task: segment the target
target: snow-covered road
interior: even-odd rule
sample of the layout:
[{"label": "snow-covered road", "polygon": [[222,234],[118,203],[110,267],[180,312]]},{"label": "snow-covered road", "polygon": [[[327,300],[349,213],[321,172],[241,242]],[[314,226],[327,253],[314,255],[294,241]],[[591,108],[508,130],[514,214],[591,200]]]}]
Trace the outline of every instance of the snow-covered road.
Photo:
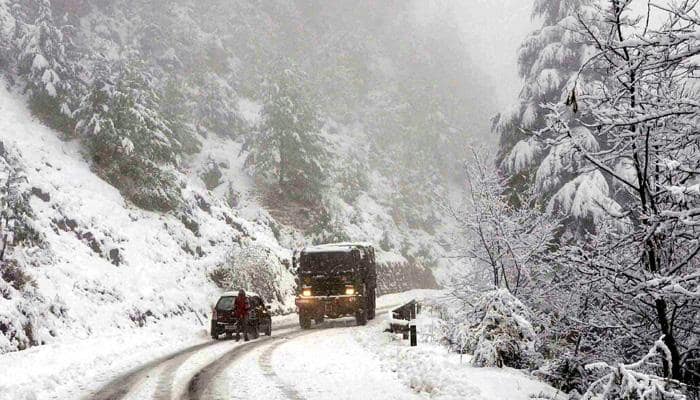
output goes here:
[{"label": "snow-covered road", "polygon": [[[87,394],[85,398],[100,400],[133,399],[185,399],[189,400],[212,399],[295,399],[356,398],[360,394],[355,390],[345,390],[350,387],[362,388],[362,398],[405,398],[405,387],[396,381],[392,393],[388,394],[387,377],[382,377],[379,364],[369,365],[364,350],[348,334],[348,330],[355,328],[354,318],[327,321],[308,330],[301,330],[297,323],[275,321],[272,335],[247,342],[223,341],[210,341],[191,346],[147,363],[113,380],[95,392]],[[387,305],[377,311],[388,311],[394,305]],[[370,321],[370,326],[382,322]],[[335,352],[339,354],[328,357]]]},{"label": "snow-covered road", "polygon": [[328,320],[305,331],[299,328],[296,314],[273,318],[273,335],[246,342],[229,340],[215,341],[207,338],[201,327],[196,335],[184,328],[167,330],[143,331],[122,337],[104,337],[37,347],[23,352],[0,355],[0,370],[10,373],[0,374],[0,400],[79,399],[117,400],[122,399],[256,399],[286,400],[305,399],[415,399],[526,400],[539,393],[555,396],[555,391],[522,372],[509,369],[473,368],[438,344],[423,343],[418,347],[411,348],[403,341],[383,332],[387,311],[421,293],[417,291],[379,298],[377,318],[363,327],[357,327],[353,318]]}]

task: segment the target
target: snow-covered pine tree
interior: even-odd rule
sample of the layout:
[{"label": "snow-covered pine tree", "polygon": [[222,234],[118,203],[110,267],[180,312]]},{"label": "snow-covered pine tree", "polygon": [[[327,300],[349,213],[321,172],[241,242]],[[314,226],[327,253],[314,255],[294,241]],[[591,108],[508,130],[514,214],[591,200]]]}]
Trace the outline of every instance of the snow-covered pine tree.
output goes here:
[{"label": "snow-covered pine tree", "polygon": [[183,147],[174,139],[168,122],[160,112],[159,100],[148,73],[140,62],[121,63],[113,66],[106,61],[98,63],[99,70],[89,92],[82,100],[75,114],[77,120],[76,129],[87,146],[97,171],[108,181],[121,190],[123,194],[137,205],[146,209],[166,211],[172,210],[179,202],[180,196],[173,173],[162,167],[176,165]]},{"label": "snow-covered pine tree", "polygon": [[[550,149],[543,149],[539,142],[532,137],[534,132],[546,127],[546,111],[539,106],[544,103],[559,101],[569,84],[570,79],[589,56],[592,48],[575,28],[577,15],[589,16],[596,13],[592,0],[535,0],[532,18],[542,19],[542,27],[529,35],[522,44],[518,52],[519,75],[525,81],[516,104],[509,110],[501,113],[494,118],[492,130],[500,136],[500,141],[497,162],[500,168],[509,178],[510,191],[514,205],[519,203],[517,193],[521,193],[534,186],[548,197],[555,193],[566,183],[577,177],[577,160],[572,159],[569,142]],[[585,128],[580,128],[581,137],[576,139],[588,146],[596,146],[596,142],[590,142]],[[588,217],[588,210],[584,209],[574,217],[583,218]]]},{"label": "snow-covered pine tree", "polygon": [[[699,22],[694,2],[649,7],[662,16],[664,24],[651,28],[647,25],[648,17],[636,15],[627,1],[609,0],[597,22],[580,19],[582,29],[597,49],[584,66],[597,74],[597,80],[572,84],[568,105],[573,109],[565,109],[564,104],[549,105],[547,134],[555,137],[545,143],[550,147],[569,140],[576,156],[586,162],[585,174],[598,176],[601,186],[586,188],[582,195],[575,195],[570,205],[576,207],[612,182],[616,202],[601,231],[569,253],[578,256],[575,267],[581,274],[580,285],[584,287],[595,283],[602,311],[591,328],[600,332],[599,326],[614,326],[615,335],[627,339],[620,351],[633,352],[646,348],[660,336],[665,349],[660,375],[694,385],[699,382],[697,322],[700,318],[700,149],[700,85],[696,74],[697,58],[700,54]],[[605,142],[605,148],[598,149],[576,143],[577,129],[584,121],[592,121],[597,128],[590,133],[592,141]],[[602,22],[607,28],[598,30],[589,28]],[[572,123],[572,113],[576,107],[579,114]]]},{"label": "snow-covered pine tree", "polygon": [[0,272],[5,273],[4,267],[13,247],[19,246],[30,247],[39,245],[43,239],[32,224],[33,212],[29,204],[30,191],[27,185],[27,180],[15,150],[7,147],[0,141],[0,268]]},{"label": "snow-covered pine tree", "polygon": [[237,102],[239,97],[227,80],[215,73],[211,72],[207,73],[202,73],[195,79],[195,83],[199,89],[199,93],[195,96],[196,101],[195,112],[197,128],[199,134],[206,137],[209,134],[215,134],[224,137],[236,138],[240,135],[242,122],[237,114],[238,108]]},{"label": "snow-covered pine tree", "polygon": [[172,133],[171,140],[178,143],[184,153],[189,154],[197,153],[201,148],[201,143],[198,139],[194,122],[195,103],[192,99],[195,97],[187,82],[181,81],[173,77],[166,82],[161,94],[160,108],[160,112],[167,123]]},{"label": "snow-covered pine tree", "polygon": [[16,21],[12,14],[8,3],[4,1],[0,1],[0,71],[7,71],[14,62],[14,40],[13,42],[16,26]]},{"label": "snow-covered pine tree", "polygon": [[69,60],[69,55],[74,54],[75,49],[70,40],[64,33],[67,27],[60,26],[54,18],[49,0],[27,0],[15,5],[13,9],[16,14],[15,18],[19,23],[16,31],[17,39],[17,72],[26,83],[26,87],[30,95],[30,105],[34,114],[51,126],[65,133],[69,133],[73,126],[71,107],[81,91],[76,64]]},{"label": "snow-covered pine tree", "polygon": [[275,73],[266,84],[261,114],[262,120],[258,131],[253,133],[247,142],[246,147],[249,151],[246,163],[258,175],[264,177],[275,177],[277,187],[286,197],[315,203],[322,199],[326,175],[326,167],[328,160],[326,141],[320,133],[320,124],[316,106],[303,89],[303,73],[286,63],[276,69]]}]

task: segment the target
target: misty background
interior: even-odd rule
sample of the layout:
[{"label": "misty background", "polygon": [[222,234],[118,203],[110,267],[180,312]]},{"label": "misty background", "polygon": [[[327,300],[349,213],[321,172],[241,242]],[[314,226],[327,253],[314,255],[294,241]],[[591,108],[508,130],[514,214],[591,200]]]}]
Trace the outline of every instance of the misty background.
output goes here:
[{"label": "misty background", "polygon": [[[5,258],[15,264],[11,298],[24,299],[12,308],[7,331],[16,337],[9,346],[14,349],[40,341],[39,335],[22,334],[28,319],[19,309],[46,310],[47,298],[25,295],[36,276],[63,272],[47,269],[35,274],[30,266],[48,262],[39,250],[29,260],[16,255],[27,248],[51,249],[50,240],[74,240],[101,275],[148,271],[157,275],[155,287],[185,285],[182,291],[160,306],[164,315],[184,304],[202,306],[207,301],[184,298],[193,284],[204,294],[233,285],[251,287],[278,302],[279,310],[289,308],[294,285],[285,264],[291,250],[307,244],[348,240],[374,242],[381,254],[383,291],[438,286],[440,272],[451,266],[452,221],[444,200],[458,198],[464,189],[464,163],[470,143],[494,150],[499,138],[491,132],[491,118],[517,95],[519,84],[516,65],[518,43],[533,24],[526,2],[451,1],[193,0],[157,1],[135,0],[0,0],[0,70],[8,88],[19,98],[25,98],[32,115],[62,141],[56,146],[40,145],[47,151],[65,146],[75,148],[91,175],[71,170],[57,155],[34,161],[34,140],[51,141],[41,133],[4,141],[11,202],[21,208]],[[61,164],[64,176],[42,185],[15,178],[42,168]],[[157,251],[143,252],[138,238],[143,234],[162,238],[150,246],[178,256],[178,263],[164,263]],[[141,214],[115,225],[96,211],[110,203],[115,213]],[[62,195],[78,181],[95,179],[91,195]],[[29,203],[33,193],[44,193],[49,210],[37,216]],[[169,221],[162,232],[142,232],[143,221],[155,217]],[[83,301],[89,303],[98,281],[89,281]],[[160,270],[175,278],[180,267],[182,276],[177,282],[161,281]],[[108,285],[125,298],[131,295],[111,280]],[[61,280],[54,276],[39,285],[51,287]],[[263,266],[244,260],[251,251]],[[73,274],[73,258],[68,257],[66,274]],[[113,199],[103,184],[115,189],[120,197]],[[241,273],[251,264],[263,272]],[[29,178],[42,183],[48,174]]]}]

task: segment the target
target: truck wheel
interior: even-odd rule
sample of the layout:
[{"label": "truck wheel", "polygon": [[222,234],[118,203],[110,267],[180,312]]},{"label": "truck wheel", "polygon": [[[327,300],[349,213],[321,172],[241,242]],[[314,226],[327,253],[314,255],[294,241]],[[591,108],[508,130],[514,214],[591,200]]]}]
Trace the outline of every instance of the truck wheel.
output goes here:
[{"label": "truck wheel", "polygon": [[324,322],[324,318],[322,315],[321,317],[315,318],[315,322],[316,324],[320,324]]},{"label": "truck wheel", "polygon": [[309,317],[304,313],[300,312],[299,315],[299,322],[302,329],[310,329],[311,325],[311,318]]},{"label": "truck wheel", "polygon": [[368,313],[368,318],[369,320],[373,320],[375,318],[376,314],[376,300],[375,289],[372,289],[370,297],[370,303]]},{"label": "truck wheel", "polygon": [[366,308],[361,310],[357,310],[355,315],[356,323],[359,327],[360,326],[366,325],[367,321],[367,312]]},{"label": "truck wheel", "polygon": [[267,336],[271,336],[271,321],[267,326],[265,331],[265,335]]}]

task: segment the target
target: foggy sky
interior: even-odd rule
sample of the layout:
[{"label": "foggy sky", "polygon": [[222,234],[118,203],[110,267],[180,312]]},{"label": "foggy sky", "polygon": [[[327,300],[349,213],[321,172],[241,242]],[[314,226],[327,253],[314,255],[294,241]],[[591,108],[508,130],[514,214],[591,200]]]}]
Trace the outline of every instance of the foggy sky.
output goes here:
[{"label": "foggy sky", "polygon": [[537,22],[531,19],[532,0],[449,0],[456,14],[473,59],[491,79],[491,83],[495,90],[496,102],[502,110],[514,102],[521,88],[521,81],[517,73],[517,49],[529,32],[537,29]]}]

